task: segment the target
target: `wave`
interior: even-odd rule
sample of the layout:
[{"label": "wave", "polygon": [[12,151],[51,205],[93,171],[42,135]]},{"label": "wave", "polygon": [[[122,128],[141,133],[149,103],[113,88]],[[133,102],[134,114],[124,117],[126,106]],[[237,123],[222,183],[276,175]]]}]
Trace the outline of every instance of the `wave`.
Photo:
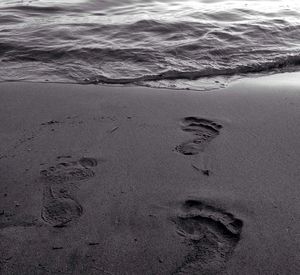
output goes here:
[{"label": "wave", "polygon": [[268,72],[281,70],[282,72],[284,69],[289,70],[298,69],[300,65],[300,55],[296,56],[292,56],[275,60],[271,62],[267,62],[260,64],[251,64],[243,66],[239,66],[235,68],[227,68],[223,70],[210,68],[205,70],[199,71],[181,71],[171,70],[163,72],[158,74],[150,75],[146,75],[134,78],[112,78],[102,75],[86,78],[83,83],[90,84],[104,83],[107,84],[129,84],[150,81],[171,80],[180,79],[195,80],[204,77],[227,76]]},{"label": "wave", "polygon": [[300,64],[300,5],[290,5],[280,0],[271,5],[266,1],[233,1],[222,0],[197,2],[190,0],[179,2],[172,0],[158,1],[126,0],[122,4],[112,1],[77,0],[73,2],[69,0],[30,0],[27,5],[20,5],[20,1],[5,1],[0,4],[0,23],[0,80],[25,80],[41,81],[46,80],[60,82],[125,84],[152,83],[162,81],[171,82],[180,79],[191,81],[203,78],[221,76],[229,76],[290,70],[297,70]]}]

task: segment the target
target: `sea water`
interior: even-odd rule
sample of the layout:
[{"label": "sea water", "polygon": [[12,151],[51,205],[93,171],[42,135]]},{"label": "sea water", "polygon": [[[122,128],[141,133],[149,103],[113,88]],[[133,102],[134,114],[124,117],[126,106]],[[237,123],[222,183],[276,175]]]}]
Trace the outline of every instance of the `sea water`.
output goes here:
[{"label": "sea water", "polygon": [[257,74],[266,74],[282,71],[299,71],[300,59],[300,0],[183,0],[162,0],[158,1],[144,0],[0,0],[0,81],[45,81],[78,83],[140,85],[169,88],[206,89],[222,86],[232,79]]}]

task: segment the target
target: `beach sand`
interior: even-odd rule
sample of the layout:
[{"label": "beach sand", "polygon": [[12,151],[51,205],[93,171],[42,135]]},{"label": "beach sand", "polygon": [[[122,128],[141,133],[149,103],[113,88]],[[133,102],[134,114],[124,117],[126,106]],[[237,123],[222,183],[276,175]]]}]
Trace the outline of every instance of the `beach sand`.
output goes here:
[{"label": "beach sand", "polygon": [[300,274],[300,216],[299,212],[300,156],[300,92],[299,73],[282,74],[236,81],[226,88],[207,92],[161,90],[138,87],[118,87],[40,83],[0,83],[0,274]]}]

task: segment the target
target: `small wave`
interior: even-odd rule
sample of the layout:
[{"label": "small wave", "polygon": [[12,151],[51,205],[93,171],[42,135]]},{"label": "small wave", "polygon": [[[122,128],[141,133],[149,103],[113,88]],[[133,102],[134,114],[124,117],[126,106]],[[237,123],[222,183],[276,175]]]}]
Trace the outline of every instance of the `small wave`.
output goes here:
[{"label": "small wave", "polygon": [[112,78],[102,75],[86,78],[83,83],[90,84],[104,83],[107,84],[128,84],[144,82],[150,81],[171,80],[181,79],[194,80],[204,77],[227,76],[239,75],[244,74],[255,73],[270,72],[270,71],[287,69],[287,70],[300,66],[300,55],[298,56],[292,56],[285,58],[279,59],[272,62],[268,62],[260,64],[251,64],[244,66],[239,66],[235,68],[227,68],[223,70],[217,69],[208,69],[201,71],[178,71],[172,70],[163,72],[158,74],[150,75],[146,75],[134,78]]},{"label": "small wave", "polygon": [[7,25],[11,24],[11,25],[22,22],[23,21],[22,18],[19,17],[15,15],[1,15],[0,13],[0,24]]},{"label": "small wave", "polygon": [[49,14],[62,13],[66,12],[66,9],[61,7],[45,6],[42,7],[38,6],[20,5],[18,6],[8,7],[0,8],[1,11],[3,12],[8,11],[13,12],[11,11],[16,11],[24,13],[38,13],[39,15],[44,14]]}]

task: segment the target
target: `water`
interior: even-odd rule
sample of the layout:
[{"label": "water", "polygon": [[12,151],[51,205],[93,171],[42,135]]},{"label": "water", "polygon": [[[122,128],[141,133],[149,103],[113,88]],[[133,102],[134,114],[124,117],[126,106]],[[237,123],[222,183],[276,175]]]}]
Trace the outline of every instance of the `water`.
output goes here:
[{"label": "water", "polygon": [[153,1],[147,0],[41,0],[0,0],[0,81],[49,81],[56,82],[129,84],[162,87],[204,89],[222,85],[231,79],[255,73],[266,74],[278,71],[299,71],[300,59],[300,0],[250,0],[246,1],[230,0],[187,0],[183,1],[169,0]]}]

